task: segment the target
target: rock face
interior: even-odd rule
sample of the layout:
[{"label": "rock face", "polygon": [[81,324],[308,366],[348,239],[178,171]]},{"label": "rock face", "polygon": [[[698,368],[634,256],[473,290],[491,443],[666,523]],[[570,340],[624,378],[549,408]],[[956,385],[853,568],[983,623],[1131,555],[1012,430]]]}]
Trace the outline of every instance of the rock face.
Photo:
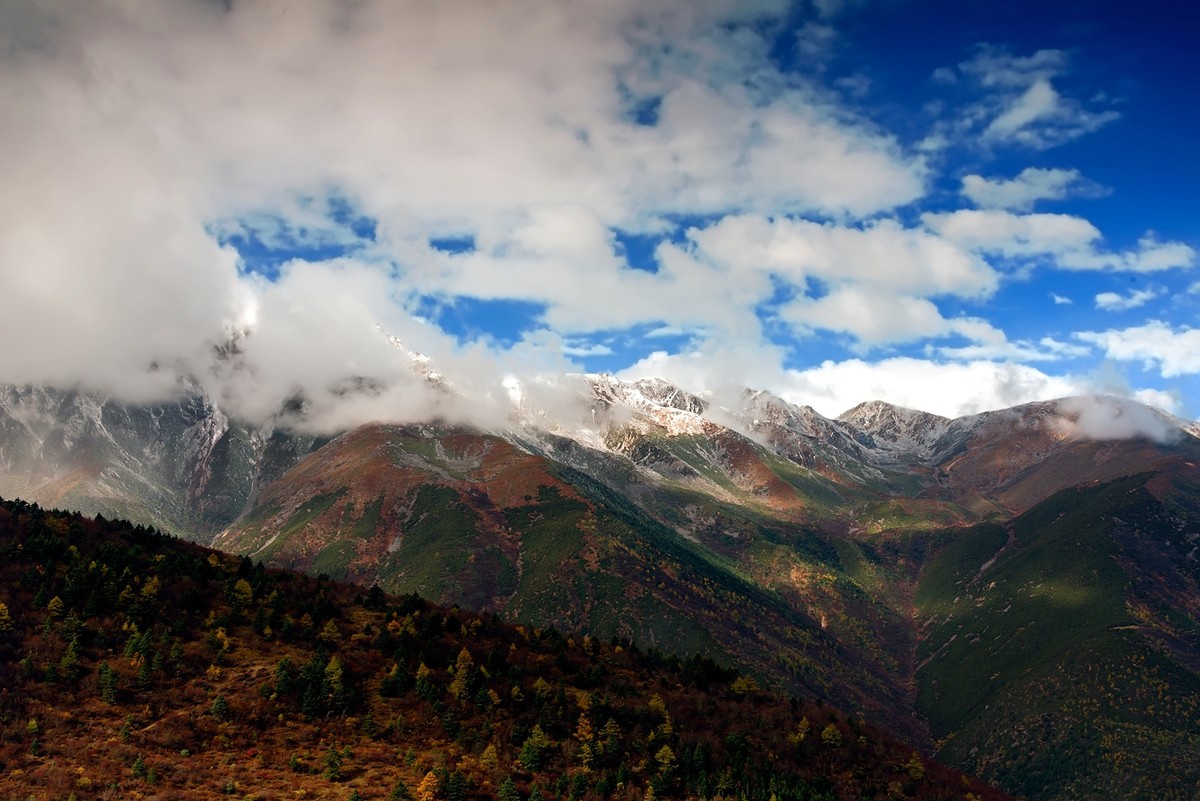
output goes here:
[{"label": "rock face", "polygon": [[935,443],[944,434],[951,423],[949,419],[928,413],[896,406],[882,401],[875,400],[862,403],[839,415],[837,419],[866,436],[861,439],[864,446],[877,462],[886,463],[904,464],[929,462],[933,457]]},{"label": "rock face", "polygon": [[253,428],[231,421],[201,393],[195,390],[176,402],[154,405],[125,405],[94,394],[37,387],[0,386],[0,494],[90,513],[124,517],[165,528],[202,541],[238,517],[252,502],[258,487],[278,478],[317,443],[314,437],[274,431],[269,425]]}]

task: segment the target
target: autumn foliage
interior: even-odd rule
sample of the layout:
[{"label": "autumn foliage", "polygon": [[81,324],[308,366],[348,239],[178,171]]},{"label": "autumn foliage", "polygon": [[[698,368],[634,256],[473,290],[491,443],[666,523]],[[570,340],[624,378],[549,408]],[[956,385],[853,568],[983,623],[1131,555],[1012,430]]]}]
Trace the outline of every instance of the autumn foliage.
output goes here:
[{"label": "autumn foliage", "polygon": [[431,606],[416,596],[398,597],[278,571],[188,544],[143,527],[46,510],[19,501],[0,504],[0,797],[25,799],[116,798],[397,799],[401,801],[665,799],[744,799],[754,801],[879,798],[1000,799],[1005,796],[919,756],[886,733],[815,702],[769,697],[747,678],[705,659],[669,657],[624,643],[502,624],[495,618]]}]

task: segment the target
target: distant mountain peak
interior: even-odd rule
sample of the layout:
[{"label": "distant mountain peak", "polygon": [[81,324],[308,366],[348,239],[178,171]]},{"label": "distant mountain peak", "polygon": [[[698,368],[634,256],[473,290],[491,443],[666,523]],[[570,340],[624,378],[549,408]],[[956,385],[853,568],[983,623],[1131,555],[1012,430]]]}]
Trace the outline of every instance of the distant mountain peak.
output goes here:
[{"label": "distant mountain peak", "polygon": [[926,461],[932,456],[935,444],[949,428],[952,422],[949,418],[922,411],[899,406],[880,400],[872,400],[860,404],[842,413],[837,419],[864,434],[866,438],[864,445],[868,445],[884,461]]}]

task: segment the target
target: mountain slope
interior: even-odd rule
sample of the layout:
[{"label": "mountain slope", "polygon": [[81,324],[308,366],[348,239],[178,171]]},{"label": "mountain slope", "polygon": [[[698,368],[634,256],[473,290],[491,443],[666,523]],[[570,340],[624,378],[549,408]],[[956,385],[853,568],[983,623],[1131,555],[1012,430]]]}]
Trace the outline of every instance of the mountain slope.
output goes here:
[{"label": "mountain slope", "polygon": [[1004,525],[984,525],[958,534],[926,567],[915,599],[923,619],[919,705],[944,743],[938,754],[1030,798],[1194,798],[1200,752],[1200,566],[1195,557],[1200,535],[1200,487],[1194,467],[1179,460],[1157,472],[1061,491]]},{"label": "mountain slope", "polygon": [[852,801],[866,796],[1001,801],[1007,796],[927,760],[886,733],[819,704],[767,696],[743,678],[701,659],[673,660],[554,631],[506,627],[485,616],[433,607],[412,596],[400,598],[259,567],[119,522],[98,522],[21,503],[0,502],[0,760],[0,792],[6,797],[292,798],[445,799],[739,797],[754,801]]},{"label": "mountain slope", "polygon": [[[419,592],[437,601],[501,614],[505,619],[581,630],[605,640],[618,636],[678,653],[699,652],[722,662],[752,666],[764,680],[791,691],[816,692],[920,740],[922,732],[905,710],[907,690],[885,667],[859,650],[880,650],[873,637],[840,638],[834,633],[843,625],[884,627],[896,622],[848,581],[836,581],[837,554],[817,532],[799,533],[727,510],[720,532],[687,538],[646,512],[648,506],[662,512],[680,501],[669,492],[637,505],[587,473],[523,451],[500,438],[444,428],[375,426],[355,430],[326,445],[262,493],[259,506],[237,526],[219,534],[213,545],[276,565],[382,587],[391,592]],[[728,539],[731,521],[741,528],[745,542],[705,545],[711,537]],[[804,587],[816,574],[835,580],[832,586]]]},{"label": "mountain slope", "polygon": [[[1191,632],[1199,619],[1191,573],[1196,551],[1164,551],[1160,543],[1193,525],[1200,444],[1181,420],[1117,399],[1067,399],[949,420],[872,401],[832,420],[763,392],[746,391],[726,408],[657,380],[632,382],[591,375],[554,389],[568,409],[555,418],[539,393],[514,391],[520,410],[504,431],[433,424],[363,426],[327,442],[281,430],[240,427],[199,396],[173,406],[126,407],[89,396],[41,390],[10,391],[1,416],[0,475],[36,496],[72,484],[79,492],[52,496],[110,511],[136,507],[142,521],[178,520],[183,533],[206,538],[217,528],[219,546],[278,565],[408,592],[533,625],[554,625],[674,653],[700,652],[723,664],[743,666],[767,686],[830,700],[1035,800],[1094,795],[1112,764],[1121,767],[1129,799],[1156,797],[1148,777],[1167,770],[1182,784],[1199,777],[1167,752],[1190,754],[1192,731],[1173,717],[1151,723],[1087,705],[1103,691],[1088,671],[1089,659],[1165,697],[1189,698],[1200,650]],[[1130,530],[1095,512],[1123,499],[1141,486],[1166,510]],[[1085,599],[1075,606],[1031,602],[1021,592],[1072,575],[1073,585],[1047,597]],[[1151,679],[1130,666],[1148,647],[1163,658]],[[1079,630],[1075,637],[1043,636],[1046,621],[1060,618]],[[1063,689],[1064,707],[1045,694],[1059,683],[1090,688],[1089,695]],[[1022,619],[997,644],[987,639],[1017,611]],[[1099,742],[1081,710],[1111,724]],[[1079,536],[1054,528],[1060,515]],[[1157,752],[1136,737],[1170,744]],[[301,420],[303,403],[280,419]],[[993,572],[1008,582],[987,587]]]},{"label": "mountain slope", "polygon": [[99,395],[37,387],[0,386],[0,493],[87,512],[126,517],[203,540],[238,517],[253,500],[257,487],[268,484],[288,469],[321,440],[291,431],[277,431],[270,425],[253,428],[231,420],[197,390],[175,402],[145,406],[120,403]]}]

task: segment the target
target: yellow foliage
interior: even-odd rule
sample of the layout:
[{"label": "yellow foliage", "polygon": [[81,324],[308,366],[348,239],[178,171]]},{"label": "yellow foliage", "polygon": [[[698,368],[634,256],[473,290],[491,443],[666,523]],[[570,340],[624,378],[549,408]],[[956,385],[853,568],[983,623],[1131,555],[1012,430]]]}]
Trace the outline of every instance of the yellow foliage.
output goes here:
[{"label": "yellow foliage", "polygon": [[918,753],[914,751],[911,758],[904,766],[905,769],[914,780],[918,780],[922,779],[925,773],[924,765]]},{"label": "yellow foliage", "polygon": [[794,746],[797,746],[805,740],[810,729],[811,725],[807,717],[804,717],[799,723],[795,731],[788,735],[788,742]]},{"label": "yellow foliage", "polygon": [[737,695],[744,695],[759,691],[760,687],[753,678],[746,676],[740,676],[731,683],[731,691]]},{"label": "yellow foliage", "polygon": [[437,777],[433,771],[429,771],[419,784],[415,794],[415,801],[433,801],[436,799],[438,790],[438,782]]},{"label": "yellow foliage", "polygon": [[161,584],[157,576],[152,576],[143,586],[140,592],[141,597],[145,600],[152,601],[156,599],[161,588]]}]

